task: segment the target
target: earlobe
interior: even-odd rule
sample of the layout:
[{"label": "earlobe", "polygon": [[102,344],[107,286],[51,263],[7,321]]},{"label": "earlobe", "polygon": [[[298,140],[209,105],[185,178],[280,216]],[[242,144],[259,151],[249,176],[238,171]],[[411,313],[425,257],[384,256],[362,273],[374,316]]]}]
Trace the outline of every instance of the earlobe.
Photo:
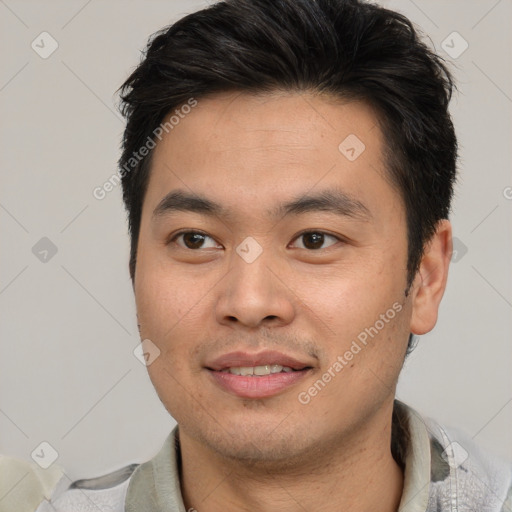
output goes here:
[{"label": "earlobe", "polygon": [[452,231],[450,222],[444,219],[439,222],[435,233],[427,245],[412,287],[412,312],[410,329],[413,334],[422,335],[432,330],[437,321],[439,305],[443,296],[446,286],[448,273],[452,252]]}]

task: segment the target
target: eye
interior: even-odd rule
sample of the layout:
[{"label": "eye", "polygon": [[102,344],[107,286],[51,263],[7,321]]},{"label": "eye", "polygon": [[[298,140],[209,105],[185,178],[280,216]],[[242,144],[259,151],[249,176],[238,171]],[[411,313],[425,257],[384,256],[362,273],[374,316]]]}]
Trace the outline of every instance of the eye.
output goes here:
[{"label": "eye", "polygon": [[[294,240],[301,241],[298,247],[304,249],[316,250],[329,247],[340,241],[340,239],[332,235],[319,231],[309,231],[301,234]],[[326,247],[322,247],[325,243],[331,241]]]},{"label": "eye", "polygon": [[181,247],[193,250],[211,248],[215,248],[219,247],[219,246],[212,237],[209,236],[204,233],[196,231],[183,231],[176,234],[171,238],[169,242],[174,242]]}]

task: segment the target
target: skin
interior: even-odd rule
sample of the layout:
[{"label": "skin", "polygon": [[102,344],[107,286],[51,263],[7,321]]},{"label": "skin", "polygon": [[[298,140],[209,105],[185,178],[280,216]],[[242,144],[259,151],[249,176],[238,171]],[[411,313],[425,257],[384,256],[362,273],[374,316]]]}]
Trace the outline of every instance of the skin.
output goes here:
[{"label": "skin", "polygon": [[[200,99],[197,106],[155,147],[150,179],[143,207],[134,287],[141,338],[150,340],[162,351],[147,370],[163,405],[178,422],[182,456],[181,483],[185,505],[203,512],[278,509],[285,512],[310,510],[397,511],[403,487],[403,474],[390,452],[392,407],[397,381],[404,359],[409,333],[423,334],[433,329],[445,287],[452,246],[450,222],[442,220],[427,248],[410,292],[406,295],[407,239],[405,209],[399,192],[389,181],[383,159],[383,138],[374,113],[367,105],[308,93],[279,92],[262,95],[223,93]],[[241,398],[219,387],[204,366],[220,355],[237,350],[256,352],[266,349],[280,350],[312,366],[299,382],[275,395],[264,399]],[[366,206],[367,216],[338,215],[330,210],[273,217],[268,213],[279,204],[309,194],[337,188]],[[298,393],[308,390],[349,347],[361,332],[374,324],[395,303],[402,308],[306,406],[298,401]],[[209,215],[184,210],[155,216],[153,212],[165,195],[174,190],[199,194],[222,205],[230,215]],[[350,162],[337,147],[351,133],[365,143],[365,150]],[[249,236],[257,241],[263,252],[249,264],[235,250]],[[183,229],[207,234],[197,248],[175,233]],[[317,249],[311,249],[311,239],[300,236],[305,229],[327,234]]]}]

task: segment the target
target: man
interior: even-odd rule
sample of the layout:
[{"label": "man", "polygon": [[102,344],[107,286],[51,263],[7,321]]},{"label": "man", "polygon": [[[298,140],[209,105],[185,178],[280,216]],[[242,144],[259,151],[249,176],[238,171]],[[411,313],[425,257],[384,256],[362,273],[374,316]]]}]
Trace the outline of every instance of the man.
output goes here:
[{"label": "man", "polygon": [[142,343],[151,379],[161,400],[178,424],[154,459],[96,479],[75,482],[70,488],[59,488],[37,511],[113,510],[118,511],[340,511],[510,511],[512,468],[479,451],[470,441],[425,418],[394,398],[399,372],[416,336],[432,330],[446,283],[452,247],[449,211],[456,171],[457,143],[448,109],[453,83],[444,63],[422,43],[408,20],[395,12],[356,0],[227,0],[186,17],[152,38],[144,60],[122,86],[123,112],[127,119],[120,170],[132,241],[130,265]]}]

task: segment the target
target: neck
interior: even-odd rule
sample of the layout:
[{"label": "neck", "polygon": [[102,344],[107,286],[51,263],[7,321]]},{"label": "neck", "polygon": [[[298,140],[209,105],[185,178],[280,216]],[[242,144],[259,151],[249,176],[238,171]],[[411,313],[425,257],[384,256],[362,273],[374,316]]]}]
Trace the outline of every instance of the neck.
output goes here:
[{"label": "neck", "polygon": [[391,455],[391,410],[381,411],[388,420],[383,428],[382,418],[342,439],[338,438],[335,446],[330,445],[327,450],[318,452],[294,465],[288,462],[286,466],[252,465],[224,458],[180,431],[180,440],[182,460],[181,477],[182,493],[187,510],[196,510],[200,512],[224,512],[245,511],[262,512],[278,508],[282,512],[349,510],[353,512],[362,512],[378,510],[382,512],[397,512],[403,488],[403,472]]}]

